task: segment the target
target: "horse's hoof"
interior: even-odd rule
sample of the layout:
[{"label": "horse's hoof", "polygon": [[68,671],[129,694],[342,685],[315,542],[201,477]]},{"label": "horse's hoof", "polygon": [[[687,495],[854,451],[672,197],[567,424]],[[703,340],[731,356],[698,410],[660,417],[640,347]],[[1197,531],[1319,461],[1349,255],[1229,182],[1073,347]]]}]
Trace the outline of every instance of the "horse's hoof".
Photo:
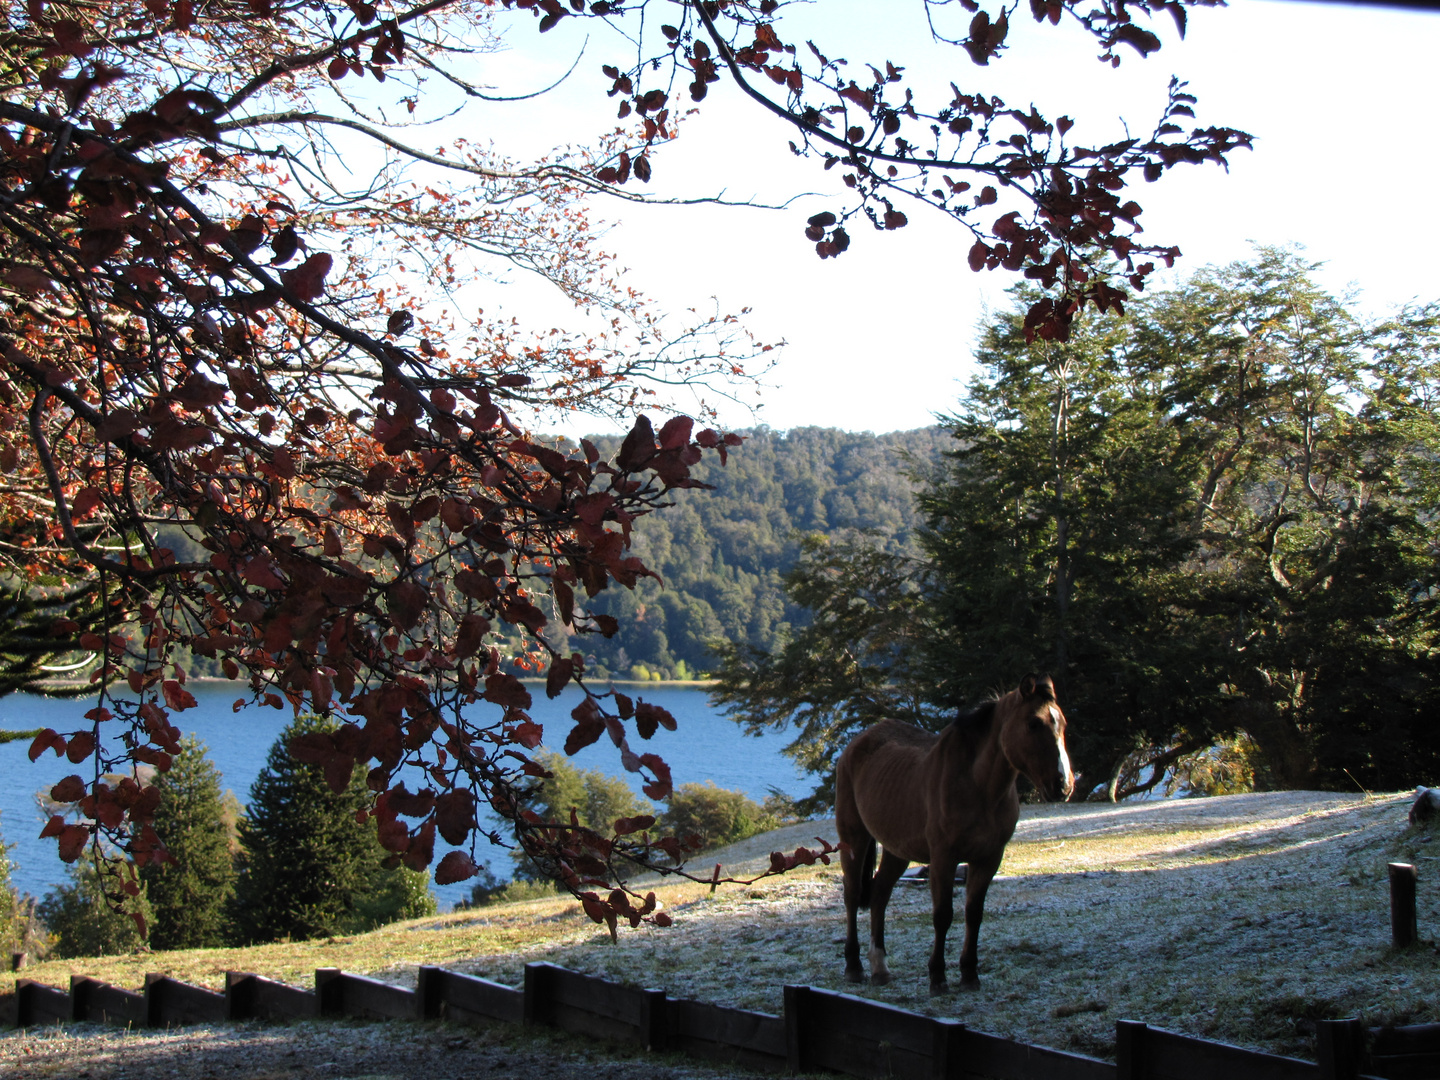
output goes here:
[{"label": "horse's hoof", "polygon": [[961,986],[963,990],[978,990],[980,986],[980,981],[977,974],[973,972],[962,972],[961,979]]},{"label": "horse's hoof", "polygon": [[937,983],[933,981],[930,986],[930,994],[932,997],[936,996],[949,995],[952,991],[947,981],[941,981]]},{"label": "horse's hoof", "polygon": [[870,980],[872,985],[879,986],[888,985],[892,980],[891,975],[887,972],[878,972],[872,974]]},{"label": "horse's hoof", "polygon": [[863,969],[847,969],[845,973],[846,981],[850,983],[863,983],[865,980]]}]

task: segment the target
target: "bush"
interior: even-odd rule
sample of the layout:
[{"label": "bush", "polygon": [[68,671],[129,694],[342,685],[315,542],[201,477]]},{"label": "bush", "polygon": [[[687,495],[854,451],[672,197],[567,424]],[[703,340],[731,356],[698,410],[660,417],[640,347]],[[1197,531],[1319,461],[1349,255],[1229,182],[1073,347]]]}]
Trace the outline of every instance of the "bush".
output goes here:
[{"label": "bush", "polygon": [[240,823],[242,850],[235,902],[236,922],[245,940],[299,939],[362,932],[395,920],[431,914],[436,910],[426,873],[382,866],[387,854],[379,845],[373,822],[356,823],[357,812],[367,809],[371,797],[358,767],[346,792],[337,798],[330,790],[319,767],[296,761],[289,752],[289,740],[306,733],[335,730],[335,722],[304,714],[288,725],[270,751],[267,763],[253,785],[247,815]]},{"label": "bush", "polygon": [[31,897],[21,895],[14,886],[11,877],[13,867],[8,854],[11,847],[0,838],[0,956],[22,951],[37,960],[49,950],[49,943],[35,917],[35,900]]},{"label": "bush", "polygon": [[229,908],[233,896],[236,873],[234,862],[238,847],[236,813],[222,793],[220,773],[208,759],[205,746],[192,736],[185,737],[169,771],[157,775],[154,782],[161,794],[154,821],[156,831],[176,861],[172,864],[146,866],[140,870],[154,915],[149,943],[158,950],[223,946],[233,938]]},{"label": "bush", "polygon": [[[70,867],[70,883],[48,893],[38,906],[37,914],[52,935],[54,954],[62,958],[92,957],[133,953],[145,945],[139,929],[129,914],[112,911],[105,893],[119,894],[119,879],[107,873],[104,878],[87,855]],[[134,900],[127,900],[127,907],[140,913],[150,923],[152,915],[142,883],[140,895]]]},{"label": "bush", "polygon": [[[638,797],[625,781],[596,770],[580,770],[565,755],[543,750],[534,759],[553,775],[534,786],[529,794],[530,808],[544,820],[569,824],[572,807],[581,826],[608,836],[619,818],[654,813],[654,808],[646,801]],[[510,854],[515,864],[515,878],[525,881],[551,880],[556,876],[552,868],[537,865],[521,851],[517,850]]]},{"label": "bush", "polygon": [[775,815],[740,791],[719,788],[710,780],[703,784],[689,783],[680,785],[670,797],[656,829],[684,838],[694,834],[700,838],[702,850],[723,846],[777,827],[781,822]]}]

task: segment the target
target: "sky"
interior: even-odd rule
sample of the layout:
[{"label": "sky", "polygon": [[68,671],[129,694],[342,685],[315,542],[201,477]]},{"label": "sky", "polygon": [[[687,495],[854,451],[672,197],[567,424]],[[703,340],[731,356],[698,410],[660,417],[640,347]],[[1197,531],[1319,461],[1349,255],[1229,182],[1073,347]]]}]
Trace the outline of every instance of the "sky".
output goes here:
[{"label": "sky", "polygon": [[[1213,165],[1179,167],[1153,185],[1137,185],[1147,240],[1180,246],[1184,256],[1171,278],[1247,257],[1255,245],[1303,244],[1307,257],[1325,264],[1319,280],[1337,293],[1355,287],[1359,309],[1376,317],[1408,301],[1440,298],[1433,262],[1440,250],[1440,215],[1430,206],[1440,159],[1432,106],[1439,97],[1440,13],[1285,0],[1236,0],[1229,8],[1193,11],[1183,42],[1166,20],[1156,24],[1165,46],[1147,59],[1127,53],[1118,71],[1098,62],[1089,40],[1074,30],[1041,28],[1017,16],[1005,58],[979,69],[960,50],[931,43],[920,3],[827,0],[802,8],[790,41],[812,36],[826,53],[861,63],[901,63],[920,84],[978,90],[1079,120],[1075,139],[1095,145],[1151,128],[1173,73],[1199,97],[1196,122],[1241,128],[1257,137],[1254,152],[1236,152],[1228,173]],[[908,207],[909,227],[879,234],[860,222],[845,256],[821,262],[801,232],[810,213],[840,207],[838,176],[789,154],[790,128],[763,115],[722,82],[676,142],[657,155],[652,190],[661,195],[711,195],[776,203],[807,191],[788,208],[636,206],[600,198],[591,213],[610,224],[603,241],[629,270],[625,279],[672,311],[750,308],[745,323],[760,340],[787,342],[762,386],[739,388],[746,405],[711,399],[726,426],[828,426],[876,433],[925,426],[954,406],[974,372],[971,350],[986,311],[1005,307],[1013,275],[970,271],[964,260],[972,238],[939,214]],[[613,126],[613,104],[596,92],[599,65],[625,55],[581,20],[566,20],[543,38],[521,20],[507,34],[509,50],[484,59],[484,77],[506,93],[550,84],[580,56],[576,72],[557,90],[531,102],[486,104],[478,120],[501,151],[532,154]],[[572,319],[545,286],[511,275],[477,284],[486,311],[546,326]],[[693,412],[695,401],[680,397],[673,408]]]}]

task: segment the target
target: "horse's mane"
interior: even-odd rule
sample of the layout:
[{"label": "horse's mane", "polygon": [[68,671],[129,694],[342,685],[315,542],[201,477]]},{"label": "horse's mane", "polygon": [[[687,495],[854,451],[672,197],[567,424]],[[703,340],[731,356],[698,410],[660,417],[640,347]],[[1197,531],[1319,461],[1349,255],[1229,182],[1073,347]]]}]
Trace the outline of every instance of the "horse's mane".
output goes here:
[{"label": "horse's mane", "polygon": [[968,741],[972,741],[986,734],[989,730],[992,723],[999,698],[995,697],[986,700],[968,709],[959,710],[951,724],[959,735]]}]

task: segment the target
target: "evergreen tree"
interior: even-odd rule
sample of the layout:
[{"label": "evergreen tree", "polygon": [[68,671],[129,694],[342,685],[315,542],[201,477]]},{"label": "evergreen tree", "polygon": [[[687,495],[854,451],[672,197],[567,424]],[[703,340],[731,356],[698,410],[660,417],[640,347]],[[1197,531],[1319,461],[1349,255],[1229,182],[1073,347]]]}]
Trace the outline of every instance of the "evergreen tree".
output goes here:
[{"label": "evergreen tree", "polygon": [[297,761],[289,751],[290,740],[312,732],[334,731],[336,723],[305,713],[289,724],[269,752],[267,763],[252,786],[247,811],[239,826],[242,851],[235,905],[237,927],[245,940],[264,941],[287,937],[297,939],[360,932],[391,921],[433,913],[436,907],[423,873],[382,865],[386,858],[371,822],[357,823],[356,815],[368,807],[370,798],[362,770],[357,769],[346,792],[339,798],[330,790],[319,767]]},{"label": "evergreen tree", "polygon": [[165,865],[149,865],[141,869],[154,915],[150,941],[155,949],[203,948],[221,945],[230,939],[229,907],[234,893],[235,822],[222,796],[221,779],[203,744],[190,735],[183,740],[169,770],[155,777],[161,796],[154,820],[155,830],[177,862]]}]

